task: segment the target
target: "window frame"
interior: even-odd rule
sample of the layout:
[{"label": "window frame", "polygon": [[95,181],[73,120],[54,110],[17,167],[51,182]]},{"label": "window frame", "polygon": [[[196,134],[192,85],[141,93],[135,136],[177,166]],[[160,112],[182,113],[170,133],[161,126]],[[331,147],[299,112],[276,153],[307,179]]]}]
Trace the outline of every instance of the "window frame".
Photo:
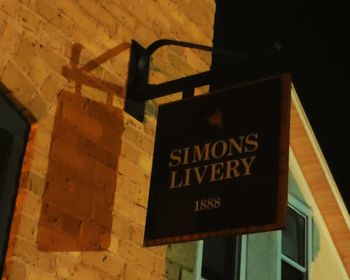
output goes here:
[{"label": "window frame", "polygon": [[305,262],[305,268],[287,256],[282,253],[282,240],[283,230],[280,231],[279,237],[280,251],[279,249],[280,258],[279,271],[280,279],[282,279],[282,263],[283,261],[294,268],[306,275],[305,280],[311,279],[310,265],[312,262],[312,226],[313,228],[312,219],[312,212],[310,208],[304,203],[294,196],[288,193],[288,207],[300,215],[305,219],[305,234],[304,238],[305,244],[304,248]]},{"label": "window frame", "polygon": [[[313,242],[312,238],[313,234],[313,225],[312,210],[303,202],[301,200],[290,194],[288,194],[288,203],[287,207],[291,208],[298,213],[302,215],[305,219],[305,274],[307,275],[306,279],[312,279],[310,267],[312,262],[312,246]],[[240,236],[239,248],[240,252],[238,256],[239,260],[239,276],[237,280],[246,280],[246,268],[248,256],[247,243],[248,234]],[[294,267],[294,265],[298,265],[282,254],[282,230],[279,230],[277,236],[278,247],[277,264],[277,279],[281,279],[282,273],[282,261],[286,262]],[[203,248],[204,241],[202,240],[196,242],[196,260],[194,274],[194,280],[202,280],[201,275],[202,264]]]},{"label": "window frame", "polygon": [[[238,270],[239,271],[235,271],[235,276],[233,280],[245,280],[246,278],[246,269],[247,249],[246,251],[247,245],[247,235],[242,235],[240,236],[236,236],[236,249],[234,253],[235,255],[236,253],[236,263],[238,259],[239,263],[234,264]],[[203,254],[204,240],[201,240],[196,242],[196,260],[194,274],[194,279],[197,280],[202,280],[202,268]]]},{"label": "window frame", "polygon": [[5,175],[3,180],[1,180],[0,197],[1,212],[0,213],[0,226],[2,233],[0,237],[0,277],[3,273],[4,265],[8,244],[11,225],[15,207],[15,202],[17,195],[17,191],[20,179],[24,157],[31,129],[30,122],[27,120],[22,111],[19,110],[9,98],[9,93],[0,82],[0,125],[5,134],[9,134],[12,139],[10,147],[10,151],[8,151],[8,157],[3,168]]}]

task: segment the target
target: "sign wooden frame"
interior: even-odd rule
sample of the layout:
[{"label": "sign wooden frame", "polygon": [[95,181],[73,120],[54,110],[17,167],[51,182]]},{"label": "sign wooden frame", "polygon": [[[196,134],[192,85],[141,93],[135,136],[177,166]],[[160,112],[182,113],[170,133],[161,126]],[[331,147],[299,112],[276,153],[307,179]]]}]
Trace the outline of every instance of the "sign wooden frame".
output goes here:
[{"label": "sign wooden frame", "polygon": [[[162,201],[161,195],[170,191],[162,189],[164,179],[159,180],[158,177],[165,173],[164,161],[159,159],[170,153],[162,146],[156,146],[162,141],[159,137],[163,132],[159,131],[166,128],[167,120],[162,118],[168,116],[162,113],[173,106],[180,106],[182,102],[186,107],[186,102],[191,103],[209,98],[210,94],[191,98],[187,100],[161,105],[159,109],[156,140],[148,208],[145,234],[144,241],[144,246],[151,246],[204,239],[209,237],[252,233],[282,229],[284,225],[287,201],[289,136],[290,106],[290,98],[291,84],[289,74],[284,74],[279,76],[271,77],[232,87],[216,91],[211,94],[222,96],[232,91],[232,94],[247,94],[250,88],[258,90],[260,86],[264,89],[265,84],[274,84],[274,88],[278,88],[276,95],[278,98],[278,108],[272,109],[276,111],[274,116],[279,115],[276,126],[277,130],[275,138],[278,138],[278,147],[272,147],[276,153],[275,157],[277,161],[273,182],[277,182],[274,190],[276,193],[276,200],[272,206],[274,214],[273,221],[269,218],[270,222],[266,223],[260,222],[257,224],[243,222],[243,226],[221,228],[215,226],[209,229],[207,225],[204,226],[205,230],[191,230],[191,232],[185,232],[179,233],[178,228],[183,227],[182,220],[175,221],[172,217],[168,225],[162,225],[167,223],[166,218],[159,220],[154,216],[161,215],[162,209],[159,205],[171,204],[173,202]],[[211,114],[218,133],[222,133],[220,129],[220,120],[215,119],[215,114],[220,112],[211,112]],[[269,104],[265,104],[266,108],[259,109],[260,114],[265,110],[270,110]],[[253,96],[260,96],[265,92],[259,93],[254,92]],[[161,232],[163,227],[166,232],[162,237]],[[187,219],[185,211],[181,217]],[[172,229],[176,229],[175,234],[171,234]],[[161,165],[162,166],[160,171],[155,170]],[[203,215],[201,222],[205,221],[205,215]],[[173,211],[179,211],[177,205]],[[254,213],[251,213],[249,217],[254,217]],[[180,187],[179,190],[171,191],[180,193]],[[259,104],[254,107],[263,106],[263,104]],[[252,209],[258,213],[259,209]],[[178,187],[173,182],[173,187]],[[173,159],[177,158],[174,153]],[[173,129],[173,127],[169,127],[166,129]],[[208,218],[208,222],[213,221]],[[158,226],[159,229],[154,231]],[[154,234],[157,230],[158,234]],[[188,122],[193,121],[189,119]]]}]

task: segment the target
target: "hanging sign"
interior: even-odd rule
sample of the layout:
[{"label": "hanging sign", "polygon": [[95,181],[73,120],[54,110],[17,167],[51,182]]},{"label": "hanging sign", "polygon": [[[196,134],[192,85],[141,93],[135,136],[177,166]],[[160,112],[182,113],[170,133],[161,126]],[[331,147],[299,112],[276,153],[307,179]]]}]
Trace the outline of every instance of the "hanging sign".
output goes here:
[{"label": "hanging sign", "polygon": [[150,246],[202,239],[207,237],[249,233],[283,228],[287,196],[290,102],[290,80],[288,74],[266,79],[163,105],[159,107],[147,216],[144,244]]}]

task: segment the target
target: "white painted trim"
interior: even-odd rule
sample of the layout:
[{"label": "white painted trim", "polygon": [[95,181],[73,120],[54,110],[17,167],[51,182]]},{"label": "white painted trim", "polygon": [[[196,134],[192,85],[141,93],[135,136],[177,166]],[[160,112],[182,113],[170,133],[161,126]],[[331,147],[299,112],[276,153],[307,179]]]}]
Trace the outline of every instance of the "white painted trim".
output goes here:
[{"label": "white painted trim", "polygon": [[239,279],[242,280],[246,280],[247,268],[247,246],[248,240],[247,235],[242,235],[240,245],[241,243],[240,254],[240,258]]},{"label": "white painted trim", "polygon": [[194,276],[194,280],[201,280],[202,263],[203,253],[203,249],[204,241],[202,240],[200,240],[196,242],[195,262]]},{"label": "white painted trim", "polygon": [[325,237],[327,241],[334,245],[329,247],[335,258],[335,260],[344,278],[342,279],[349,279],[347,273],[337,250],[335,246],[326,224],[315,201],[313,196],[309,188],[305,178],[303,174],[295,156],[291,148],[289,150],[289,169],[297,183],[306,201],[312,209],[314,219],[317,219],[319,228],[323,232]]},{"label": "white painted trim", "polygon": [[[313,219],[313,212],[311,208],[291,194],[288,194],[288,206],[300,215],[304,217],[306,222],[305,227],[306,233],[305,239],[306,243],[305,250],[305,270],[308,276],[308,279],[312,279],[312,273],[311,269],[313,250],[312,238],[313,236],[313,227],[312,223]],[[301,272],[300,268],[303,268],[300,265],[291,261],[290,264],[295,267]],[[288,258],[283,256],[281,253],[283,259],[286,261]]]},{"label": "white painted trim", "polygon": [[307,117],[295,90],[293,86],[292,91],[292,100],[298,112],[300,118],[309,137],[309,139],[313,147],[318,158],[320,164],[322,168],[336,200],[342,214],[349,230],[350,230],[350,216],[345,205],[341,195],[325,159],[322,152],[320,147],[316,139],[317,139],[307,118]]}]

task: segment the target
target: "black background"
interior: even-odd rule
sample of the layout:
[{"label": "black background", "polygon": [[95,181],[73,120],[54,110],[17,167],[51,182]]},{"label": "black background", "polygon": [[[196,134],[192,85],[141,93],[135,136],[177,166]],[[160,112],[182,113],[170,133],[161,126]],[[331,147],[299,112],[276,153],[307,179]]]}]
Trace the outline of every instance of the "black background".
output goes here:
[{"label": "black background", "polygon": [[[267,71],[280,68],[284,68],[291,72],[294,84],[315,134],[349,211],[350,207],[350,187],[349,164],[350,152],[348,136],[349,119],[347,95],[349,94],[349,55],[350,45],[348,41],[350,21],[349,10],[344,1],[320,1],[288,0],[282,1],[216,0],[217,7],[214,36],[214,47],[228,49],[252,55],[254,57],[265,57],[265,63],[262,67]],[[228,71],[242,67],[240,63],[235,62],[229,63],[218,55],[213,56],[213,70]],[[281,51],[270,55],[277,45]]]}]

